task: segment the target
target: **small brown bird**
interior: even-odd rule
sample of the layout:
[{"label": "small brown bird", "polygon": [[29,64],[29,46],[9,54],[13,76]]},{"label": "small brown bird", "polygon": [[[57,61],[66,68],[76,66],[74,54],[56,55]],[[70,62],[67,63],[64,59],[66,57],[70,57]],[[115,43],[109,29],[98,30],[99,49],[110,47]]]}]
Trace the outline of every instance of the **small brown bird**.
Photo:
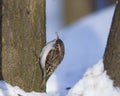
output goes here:
[{"label": "small brown bird", "polygon": [[60,64],[64,57],[65,50],[63,41],[59,38],[58,33],[55,34],[57,34],[57,38],[52,41],[48,42],[43,48],[39,57],[39,62],[41,66],[43,74],[43,82],[41,86],[43,87],[46,82],[55,70],[59,64]]}]

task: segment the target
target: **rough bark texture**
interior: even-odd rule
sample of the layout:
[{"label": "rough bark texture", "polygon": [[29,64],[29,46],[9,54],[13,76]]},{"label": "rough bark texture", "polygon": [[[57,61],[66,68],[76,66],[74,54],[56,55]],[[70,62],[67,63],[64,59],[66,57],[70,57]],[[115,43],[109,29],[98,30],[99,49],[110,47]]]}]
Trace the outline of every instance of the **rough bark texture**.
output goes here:
[{"label": "rough bark texture", "polygon": [[3,0],[2,9],[2,54],[2,72],[4,80],[8,82],[13,85],[16,85],[20,87],[26,91],[33,91],[31,90],[38,91],[42,91],[40,88],[42,78],[41,71],[39,64],[35,64],[37,59],[35,55],[35,53],[36,51],[38,55],[39,54],[42,48],[45,43],[45,0]]},{"label": "rough bark texture", "polygon": [[2,23],[2,0],[0,0],[0,80],[3,80],[2,71],[2,25],[1,27]]},{"label": "rough bark texture", "polygon": [[116,7],[113,19],[111,28],[110,33],[108,38],[107,47],[105,52],[104,59],[105,69],[106,69],[108,74],[111,78],[112,79],[114,80],[114,85],[116,86],[120,86],[120,2],[119,2]]}]

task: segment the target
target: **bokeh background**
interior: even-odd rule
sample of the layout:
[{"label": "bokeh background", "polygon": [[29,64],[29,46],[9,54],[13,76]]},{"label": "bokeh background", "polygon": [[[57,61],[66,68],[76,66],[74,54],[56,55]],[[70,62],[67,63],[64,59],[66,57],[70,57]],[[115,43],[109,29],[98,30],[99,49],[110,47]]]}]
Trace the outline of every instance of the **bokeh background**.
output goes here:
[{"label": "bokeh background", "polygon": [[64,19],[65,23],[64,21],[65,25],[66,25],[70,24],[78,19],[91,13],[95,11],[97,11],[101,9],[111,5],[112,4],[114,4],[115,0],[64,0],[62,1],[64,5],[64,7],[63,5],[65,12],[64,10],[64,14],[63,12],[65,18]]},{"label": "bokeh background", "polygon": [[64,58],[62,62],[58,67],[50,78],[47,83],[47,92],[60,92],[61,96],[65,96],[69,88],[73,87],[83,76],[87,69],[91,67],[103,58],[107,40],[109,32],[111,25],[112,19],[114,12],[116,1],[114,0],[46,0],[46,13],[47,17],[46,24],[47,41],[50,41],[57,37],[56,36],[55,32],[59,32],[59,34],[60,38],[64,41],[65,47],[65,54]]},{"label": "bokeh background", "polygon": [[83,17],[95,12],[103,9],[116,3],[116,0],[46,0],[46,6],[47,12],[46,10],[47,18],[47,32],[52,32],[50,31],[54,32],[58,31],[64,27],[68,26],[73,23],[82,18],[83,18]]}]

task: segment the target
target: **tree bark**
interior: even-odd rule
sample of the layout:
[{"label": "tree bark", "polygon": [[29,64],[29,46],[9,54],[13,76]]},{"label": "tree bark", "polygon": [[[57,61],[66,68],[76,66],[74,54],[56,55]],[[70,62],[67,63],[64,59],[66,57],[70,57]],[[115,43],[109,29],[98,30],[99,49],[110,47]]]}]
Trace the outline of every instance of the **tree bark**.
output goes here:
[{"label": "tree bark", "polygon": [[2,69],[2,0],[0,0],[0,80],[3,80]]},{"label": "tree bark", "polygon": [[2,40],[2,71],[3,79],[14,86],[15,85],[16,87],[16,85],[20,87],[26,91],[44,91],[40,89],[40,87],[42,79],[42,73],[39,64],[36,64],[36,62],[38,58],[36,58],[35,53],[39,54],[42,48],[46,41],[45,40],[45,35],[46,30],[45,25],[45,0],[3,0],[2,9],[2,32],[1,36]]},{"label": "tree bark", "polygon": [[108,74],[114,81],[114,85],[116,86],[120,86],[120,0],[116,7],[113,19],[111,28],[110,33],[108,39],[107,46],[105,52],[104,57],[105,71],[106,69]]}]

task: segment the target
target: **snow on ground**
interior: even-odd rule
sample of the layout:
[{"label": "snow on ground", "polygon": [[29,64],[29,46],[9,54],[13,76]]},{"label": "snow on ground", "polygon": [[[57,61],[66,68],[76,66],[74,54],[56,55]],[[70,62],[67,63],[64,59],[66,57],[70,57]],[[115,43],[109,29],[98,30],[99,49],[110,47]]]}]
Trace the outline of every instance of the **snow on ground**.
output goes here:
[{"label": "snow on ground", "polygon": [[[87,70],[84,75],[82,79],[80,79],[80,81],[76,84],[75,85],[68,93],[69,94],[65,96],[120,96],[120,88],[116,87],[113,86],[113,82],[106,73],[106,71],[104,69],[104,65],[101,59],[97,64]],[[0,81],[0,96],[64,96],[57,93],[41,93],[31,92],[29,93],[24,91],[18,87],[17,86],[13,87],[9,84],[4,81]]]},{"label": "snow on ground", "polygon": [[69,92],[67,96],[120,96],[120,88],[115,87],[117,88],[115,88],[113,85],[113,82],[106,73],[106,71],[104,71],[104,66],[102,60],[100,61],[95,65],[91,68],[88,69],[85,73],[83,77]]},{"label": "snow on ground", "polygon": [[[0,96],[47,96],[46,95],[45,93],[41,93],[29,92],[31,93],[26,92],[23,90],[16,86],[14,87],[4,81],[0,81]],[[57,95],[53,95],[51,96],[55,96]],[[18,94],[19,94],[20,95],[18,95]]]}]

